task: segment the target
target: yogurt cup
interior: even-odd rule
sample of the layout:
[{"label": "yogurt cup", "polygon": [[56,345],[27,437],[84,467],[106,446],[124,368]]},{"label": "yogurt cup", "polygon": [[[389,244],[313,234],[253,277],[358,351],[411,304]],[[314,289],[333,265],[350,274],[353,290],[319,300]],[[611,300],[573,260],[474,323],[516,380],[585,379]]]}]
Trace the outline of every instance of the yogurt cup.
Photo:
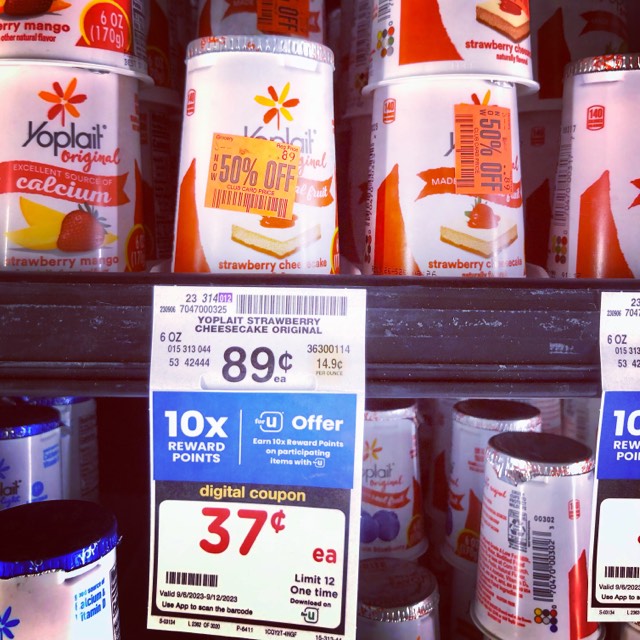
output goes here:
[{"label": "yogurt cup", "polygon": [[142,224],[139,121],[136,78],[118,73],[91,70],[66,64],[44,65],[38,62],[0,63],[0,83],[11,98],[0,105],[0,117],[13,126],[4,138],[0,201],[3,232],[0,242],[0,269],[20,271],[139,271],[144,269],[144,234]]},{"label": "yogurt cup", "polygon": [[552,277],[585,278],[640,278],[640,176],[637,169],[640,132],[627,124],[635,118],[638,93],[640,89],[640,54],[589,57],[567,66],[563,98],[562,127],[550,237],[547,270]]},{"label": "yogurt cup", "polygon": [[498,82],[479,76],[435,76],[406,78],[379,84],[373,91],[373,106],[369,189],[367,211],[364,274],[480,277],[523,277],[525,273],[524,234],[516,93],[515,84]]},{"label": "yogurt cup", "polygon": [[307,40],[269,36],[231,36],[193,41],[189,47],[185,111],[183,122],[173,270],[177,272],[331,274],[339,270],[335,173],[335,137],[333,127],[332,50]]},{"label": "yogurt cup", "polygon": [[120,640],[120,630],[116,560],[116,547],[118,540],[115,518],[104,508],[94,503],[72,500],[59,500],[20,506],[0,513],[0,599],[3,609],[3,630],[12,632],[16,639],[50,638],[58,640]]},{"label": "yogurt cup", "polygon": [[520,102],[520,109],[529,110],[551,109],[556,110],[562,109],[563,75],[566,64],[583,58],[628,51],[629,27],[626,4],[622,1],[596,0],[537,0],[531,3],[531,41],[534,79],[540,83],[538,94],[523,96]]},{"label": "yogurt cup", "polygon": [[95,69],[99,68],[139,77],[146,74],[145,29],[145,0],[5,0],[1,9],[0,32],[0,58],[17,62],[24,59],[38,60],[42,64],[49,61],[57,65],[59,61],[65,61]]},{"label": "yogurt cup", "polygon": [[638,640],[640,637],[640,623],[635,623],[632,622],[620,624],[620,632],[617,640]]},{"label": "yogurt cup", "polygon": [[53,408],[18,404],[0,406],[0,511],[28,503],[62,498],[61,428],[60,414]]},{"label": "yogurt cup", "polygon": [[538,85],[532,78],[529,5],[528,0],[464,0],[456,2],[445,0],[372,0],[370,83],[375,84],[392,78],[438,74],[477,74],[499,80],[519,83],[524,91],[537,91]]},{"label": "yogurt cup", "polygon": [[541,431],[541,412],[531,404],[508,400],[472,399],[455,403],[453,410],[451,457],[449,476],[449,498],[445,544],[442,549],[443,556],[452,565],[470,569],[476,568],[480,543],[480,529],[484,483],[485,452],[489,439],[500,431]]},{"label": "yogurt cup", "polygon": [[226,1],[220,0],[199,0],[198,37],[219,36],[232,34],[241,35],[275,35],[305,38],[318,43],[325,43],[325,13],[324,0],[305,0],[272,2],[237,0]]},{"label": "yogurt cup", "polygon": [[598,433],[600,418],[601,398],[564,398],[562,401],[563,435],[574,439],[585,444],[595,450],[597,443]]},{"label": "yogurt cup", "polygon": [[364,447],[360,541],[360,554],[362,558],[382,556],[416,560],[426,551],[428,544],[426,536],[417,435],[417,408],[414,402],[383,400],[369,400],[365,407]]},{"label": "yogurt cup", "polygon": [[476,596],[470,612],[475,623],[488,637],[503,640],[546,640],[554,633],[559,638],[579,638],[583,640],[595,640],[603,637],[605,631],[597,622],[587,622],[587,587],[591,505],[593,488],[594,461],[591,448],[563,436],[544,433],[502,433],[491,438],[486,451],[485,480]]},{"label": "yogurt cup", "polygon": [[437,582],[429,570],[415,563],[409,561],[383,557],[362,560],[360,564],[358,598],[357,640],[401,640],[419,638],[423,640],[439,640],[440,636],[438,611],[439,593]]}]

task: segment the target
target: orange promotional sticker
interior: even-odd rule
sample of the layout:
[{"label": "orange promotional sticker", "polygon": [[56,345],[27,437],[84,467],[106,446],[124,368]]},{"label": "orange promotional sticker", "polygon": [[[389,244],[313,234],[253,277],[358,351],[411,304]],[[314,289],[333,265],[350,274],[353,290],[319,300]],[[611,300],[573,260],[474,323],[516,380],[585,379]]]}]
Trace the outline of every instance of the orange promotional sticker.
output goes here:
[{"label": "orange promotional sticker", "polygon": [[456,193],[484,197],[501,194],[511,194],[513,189],[512,174],[511,112],[509,108],[479,103],[475,104],[457,104],[454,108],[454,125],[456,164],[455,169]]},{"label": "orange promotional sticker", "polygon": [[257,24],[259,31],[265,33],[295,36],[308,37],[310,20],[309,5],[309,0],[257,0]]},{"label": "orange promotional sticker", "polygon": [[295,200],[300,154],[300,147],[288,143],[228,134],[214,133],[205,198],[205,206],[291,220],[293,216],[293,205]]}]

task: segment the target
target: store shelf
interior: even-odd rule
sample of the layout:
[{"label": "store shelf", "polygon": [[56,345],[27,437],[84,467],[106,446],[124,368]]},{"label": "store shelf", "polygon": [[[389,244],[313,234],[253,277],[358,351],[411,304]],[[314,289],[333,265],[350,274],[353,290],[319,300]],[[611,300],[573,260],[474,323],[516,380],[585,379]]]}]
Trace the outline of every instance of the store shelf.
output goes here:
[{"label": "store shelf", "polygon": [[5,394],[86,394],[96,396],[146,396],[148,388],[153,285],[205,285],[283,287],[364,287],[367,291],[367,393],[370,397],[495,396],[596,396],[600,390],[599,350],[598,345],[600,295],[603,290],[640,291],[640,281],[515,279],[483,280],[360,277],[260,276],[211,276],[164,274],[80,274],[74,275],[5,273],[0,275],[0,390]]}]

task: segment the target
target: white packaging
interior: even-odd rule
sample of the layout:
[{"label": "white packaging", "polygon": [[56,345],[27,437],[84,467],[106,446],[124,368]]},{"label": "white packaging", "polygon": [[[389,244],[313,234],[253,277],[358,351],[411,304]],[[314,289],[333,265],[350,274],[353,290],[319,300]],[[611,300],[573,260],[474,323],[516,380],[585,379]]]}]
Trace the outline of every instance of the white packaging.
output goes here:
[{"label": "white packaging", "polygon": [[8,405],[0,408],[0,511],[23,504],[62,498],[61,425],[59,413],[55,409],[47,407],[23,406]]},{"label": "white packaging", "polygon": [[640,135],[638,128],[628,126],[635,118],[640,82],[640,58],[636,53],[583,59],[567,67],[563,99],[561,144],[557,172],[547,269],[551,277],[586,278],[636,278],[640,276],[640,178],[637,170]]},{"label": "white packaging", "polygon": [[518,126],[515,84],[494,82],[478,76],[449,76],[411,77],[385,83],[374,88],[369,189],[364,272],[368,274],[481,277],[523,277],[525,272],[524,237]]},{"label": "white packaging", "polygon": [[604,631],[596,622],[586,622],[588,557],[594,462],[590,448],[564,436],[542,433],[502,433],[492,438],[487,446],[480,546],[476,596],[470,612],[475,623],[487,636],[501,640],[546,640],[554,633],[559,638],[593,640],[603,637]]},{"label": "white packaging", "polygon": [[[331,274],[339,269],[335,183],[335,137],[333,129],[332,51],[308,40],[265,36],[231,36],[193,42],[190,46],[181,151],[180,176],[173,269],[177,272]],[[283,209],[293,201],[291,219]]]},{"label": "white packaging", "polygon": [[439,640],[440,636],[438,608],[439,596],[438,586],[434,577],[428,570],[418,564],[403,560],[382,557],[360,561],[358,603],[357,640],[400,640],[420,638],[420,640]]},{"label": "white packaging", "polygon": [[63,500],[26,505],[0,513],[0,528],[11,533],[0,533],[0,598],[3,613],[2,628],[8,638],[14,637],[19,640],[120,640],[120,629],[116,561],[116,546],[118,542],[115,520],[105,509],[96,504],[82,501]]},{"label": "white packaging", "polygon": [[442,549],[443,556],[451,564],[471,569],[477,563],[484,484],[485,450],[489,439],[498,432],[509,431],[541,431],[541,411],[529,404],[509,400],[473,399],[459,402],[454,406],[449,477],[449,501],[445,544]]},{"label": "white packaging", "polygon": [[325,29],[324,0],[295,0],[291,2],[265,2],[261,0],[199,0],[198,37],[233,35],[252,35],[267,34],[306,38],[314,42],[323,43],[325,38]]},{"label": "white packaging", "polygon": [[368,401],[365,411],[361,522],[360,535],[360,554],[362,558],[384,556],[407,559],[417,559],[426,551],[428,544],[426,536],[417,437],[417,416],[415,404],[401,401]]},{"label": "white packaging", "polygon": [[563,435],[579,441],[595,450],[597,444],[597,440],[600,417],[600,412],[601,398],[579,398],[564,398],[562,402],[563,426]]},{"label": "white packaging", "polygon": [[15,61],[30,59],[57,64],[62,61],[139,76],[146,73],[145,30],[145,0],[5,0],[1,6],[2,18],[0,25],[0,57]]},{"label": "white packaging", "polygon": [[538,89],[532,78],[529,7],[529,0],[488,0],[481,2],[466,0],[455,2],[444,0],[373,0],[371,39],[372,58],[369,77],[371,83],[404,76],[460,73],[484,75],[493,79],[517,82],[529,91]]},{"label": "white packaging", "polygon": [[0,105],[0,118],[13,124],[3,139],[3,162],[0,166],[2,225],[4,232],[0,238],[0,268],[19,271],[139,271],[144,269],[144,231],[142,225],[139,120],[137,101],[138,79],[117,73],[94,71],[62,64],[49,66],[35,62],[0,64],[0,81],[6,94],[12,97]]}]

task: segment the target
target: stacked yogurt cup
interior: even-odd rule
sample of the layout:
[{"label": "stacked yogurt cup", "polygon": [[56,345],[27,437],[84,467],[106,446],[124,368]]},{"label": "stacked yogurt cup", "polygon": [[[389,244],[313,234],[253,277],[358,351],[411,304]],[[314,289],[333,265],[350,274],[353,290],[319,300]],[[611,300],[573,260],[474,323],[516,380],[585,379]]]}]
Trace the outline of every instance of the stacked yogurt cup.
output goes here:
[{"label": "stacked yogurt cup", "polygon": [[368,84],[364,91],[372,95],[372,124],[366,223],[365,274],[494,277],[521,277],[525,275],[524,235],[517,108],[517,93],[534,92],[539,85],[532,79],[529,4],[526,0],[449,3],[405,0],[401,2],[374,2],[372,7],[371,50]]},{"label": "stacked yogurt cup", "polygon": [[4,90],[12,99],[3,102],[2,113],[3,121],[15,123],[4,142],[1,160],[4,187],[2,197],[3,232],[0,245],[1,269],[24,271],[142,271],[145,262],[140,171],[140,143],[138,93],[140,80],[148,80],[145,50],[145,4],[140,0],[128,2],[44,0],[37,2],[4,2],[2,9],[2,38],[0,42],[0,70]]},{"label": "stacked yogurt cup", "polygon": [[[619,2],[602,2],[598,0],[575,2],[568,0],[539,0],[531,5],[531,41],[535,78],[540,84],[540,91],[535,95],[524,97],[519,103],[527,261],[547,269],[547,257],[556,182],[567,171],[566,142],[561,146],[561,127],[565,66],[586,57],[626,52],[628,44],[628,25],[626,4]],[[548,268],[555,273],[562,271],[560,257]]]}]

